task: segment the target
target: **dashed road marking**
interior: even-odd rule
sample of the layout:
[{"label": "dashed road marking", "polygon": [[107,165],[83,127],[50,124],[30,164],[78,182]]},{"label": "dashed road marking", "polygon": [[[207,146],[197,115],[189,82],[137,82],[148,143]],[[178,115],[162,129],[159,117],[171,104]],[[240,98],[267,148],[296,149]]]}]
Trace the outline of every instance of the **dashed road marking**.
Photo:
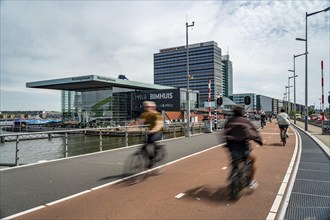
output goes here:
[{"label": "dashed road marking", "polygon": [[186,195],[183,193],[179,193],[179,194],[174,197],[178,199],[179,199],[183,197],[184,196]]}]

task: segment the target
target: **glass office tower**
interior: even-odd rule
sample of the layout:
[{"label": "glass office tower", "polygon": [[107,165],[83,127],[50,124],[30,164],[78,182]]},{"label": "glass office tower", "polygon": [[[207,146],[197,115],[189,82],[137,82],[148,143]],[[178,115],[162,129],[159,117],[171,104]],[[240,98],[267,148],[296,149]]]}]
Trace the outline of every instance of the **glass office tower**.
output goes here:
[{"label": "glass office tower", "polygon": [[229,97],[231,97],[233,94],[233,72],[232,61],[230,61],[229,56],[230,55],[225,55],[221,57],[224,65],[224,96]]},{"label": "glass office tower", "polygon": [[[208,80],[211,79],[211,100],[214,100],[214,97],[220,94],[223,95],[227,94],[225,91],[225,74],[224,76],[225,67],[222,61],[221,50],[215,41],[209,41],[211,42],[206,42],[189,45],[189,75],[193,77],[189,82],[189,89],[199,91],[200,104],[208,100]],[[159,53],[154,53],[154,83],[159,85],[172,86],[180,88],[187,88],[187,53],[186,46],[180,46],[178,47],[160,49]]]}]

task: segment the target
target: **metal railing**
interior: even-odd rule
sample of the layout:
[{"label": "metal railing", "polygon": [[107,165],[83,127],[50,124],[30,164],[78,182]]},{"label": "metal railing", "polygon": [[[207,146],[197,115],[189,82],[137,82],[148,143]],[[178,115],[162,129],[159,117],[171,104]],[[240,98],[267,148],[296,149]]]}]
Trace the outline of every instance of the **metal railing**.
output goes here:
[{"label": "metal railing", "polygon": [[[43,160],[65,158],[73,156],[101,151],[129,146],[137,144],[142,144],[146,139],[148,128],[144,125],[140,125],[136,126],[124,126],[101,128],[92,128],[63,130],[59,130],[40,132],[12,133],[0,133],[0,146],[3,145],[10,144],[9,149],[11,152],[10,158],[14,158],[14,161],[6,162],[0,160],[0,166],[18,166],[24,164],[34,163]],[[186,131],[186,123],[172,123],[165,126],[162,139],[167,139],[179,137],[184,135]],[[205,126],[203,122],[198,122],[194,123],[191,123],[190,128],[191,134],[201,133],[205,132]],[[21,157],[25,156],[25,154],[35,154],[31,156],[36,158],[37,161],[27,162],[21,162]],[[52,153],[58,156],[47,156],[47,150],[52,144],[52,147],[57,149],[57,151]],[[52,143],[53,140],[60,140],[56,143]],[[43,150],[43,153],[39,153]]]}]

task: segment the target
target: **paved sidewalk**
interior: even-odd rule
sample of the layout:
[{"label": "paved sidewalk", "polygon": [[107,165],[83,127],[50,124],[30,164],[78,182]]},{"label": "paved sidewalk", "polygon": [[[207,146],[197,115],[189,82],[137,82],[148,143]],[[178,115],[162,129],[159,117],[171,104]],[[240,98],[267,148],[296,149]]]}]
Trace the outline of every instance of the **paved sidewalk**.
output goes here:
[{"label": "paved sidewalk", "polygon": [[[296,121],[296,125],[302,129],[305,133],[313,138],[328,155],[329,157],[330,155],[330,134],[326,135],[322,135],[322,131],[321,127],[319,127],[312,125],[308,124],[308,131],[307,133],[304,129],[305,125],[304,122],[298,121]],[[293,120],[292,123],[293,125]],[[317,140],[314,139],[316,138]],[[320,141],[317,141],[318,140]]]}]

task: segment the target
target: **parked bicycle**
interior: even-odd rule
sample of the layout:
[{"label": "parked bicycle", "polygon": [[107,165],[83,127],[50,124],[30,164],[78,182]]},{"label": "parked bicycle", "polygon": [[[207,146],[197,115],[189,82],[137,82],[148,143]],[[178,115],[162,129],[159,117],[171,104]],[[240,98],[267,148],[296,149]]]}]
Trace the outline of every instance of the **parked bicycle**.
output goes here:
[{"label": "parked bicycle", "polygon": [[[143,180],[146,176],[149,171],[153,171],[153,174],[159,174],[164,171],[164,167],[161,166],[165,164],[167,157],[167,153],[164,145],[155,144],[155,152],[153,152],[153,146],[150,144],[145,144],[127,158],[124,167],[124,174],[127,178],[127,181],[129,185],[135,184]],[[155,154],[155,155],[151,160],[150,158]]]},{"label": "parked bicycle", "polygon": [[249,186],[250,183],[252,179],[251,175],[252,171],[252,167],[251,160],[248,158],[241,158],[238,162],[238,169],[233,172],[230,177],[230,186],[229,184],[230,190],[230,198],[233,200],[237,200],[241,197],[241,193],[244,188]]}]

